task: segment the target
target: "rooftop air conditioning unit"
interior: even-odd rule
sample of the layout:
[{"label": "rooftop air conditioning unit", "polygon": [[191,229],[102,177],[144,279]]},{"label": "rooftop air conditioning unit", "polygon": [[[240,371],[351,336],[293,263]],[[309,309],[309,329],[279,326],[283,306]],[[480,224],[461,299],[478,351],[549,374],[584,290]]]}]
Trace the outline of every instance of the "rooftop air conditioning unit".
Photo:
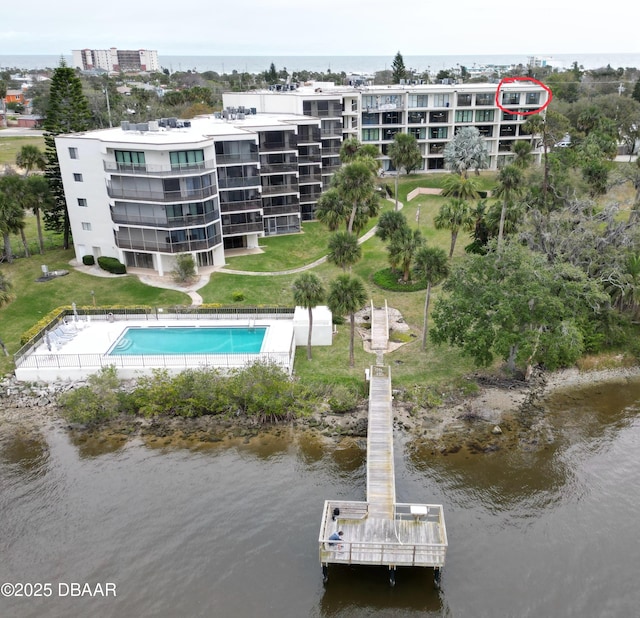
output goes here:
[{"label": "rooftop air conditioning unit", "polygon": [[141,132],[145,132],[149,131],[149,123],[145,122],[146,123],[137,123],[136,128],[137,130]]},{"label": "rooftop air conditioning unit", "polygon": [[157,120],[152,120],[154,121],[149,121],[148,126],[149,126],[149,130],[152,131],[156,132],[159,131],[159,124]]},{"label": "rooftop air conditioning unit", "polygon": [[173,117],[175,118],[167,118],[167,124],[169,128],[176,128],[177,126],[177,118]]},{"label": "rooftop air conditioning unit", "polygon": [[240,111],[237,115],[237,119],[240,120],[244,120],[245,118],[245,114],[241,112]]},{"label": "rooftop air conditioning unit", "polygon": [[121,124],[121,129],[124,131],[129,131],[130,129],[130,122],[128,121],[122,121]]},{"label": "rooftop air conditioning unit", "polygon": [[187,121],[183,121],[183,126],[186,128],[190,128],[191,126],[191,121],[189,120],[185,120]]}]

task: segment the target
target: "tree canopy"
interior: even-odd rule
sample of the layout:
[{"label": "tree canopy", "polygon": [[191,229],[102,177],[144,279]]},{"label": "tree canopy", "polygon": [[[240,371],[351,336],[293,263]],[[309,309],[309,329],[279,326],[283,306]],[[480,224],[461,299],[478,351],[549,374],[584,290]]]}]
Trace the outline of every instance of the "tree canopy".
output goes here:
[{"label": "tree canopy", "polygon": [[406,79],[406,75],[407,73],[402,54],[401,54],[399,50],[396,54],[392,63],[392,79],[394,84],[399,84],[401,79]]},{"label": "tree canopy", "polygon": [[477,174],[481,169],[486,169],[489,165],[489,157],[487,145],[484,139],[477,128],[472,126],[464,126],[457,133],[445,146],[444,151],[445,164],[448,169],[464,176],[468,176],[468,170],[473,169]]}]

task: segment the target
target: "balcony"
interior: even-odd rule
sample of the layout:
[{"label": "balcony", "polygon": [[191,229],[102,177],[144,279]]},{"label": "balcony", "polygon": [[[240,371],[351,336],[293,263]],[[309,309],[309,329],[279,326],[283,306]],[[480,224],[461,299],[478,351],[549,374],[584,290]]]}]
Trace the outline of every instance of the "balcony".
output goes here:
[{"label": "balcony", "polygon": [[290,173],[296,172],[298,168],[298,162],[288,162],[286,163],[261,164],[260,171],[262,175],[267,174]]},{"label": "balcony", "polygon": [[322,190],[319,186],[317,189],[303,193],[301,193],[300,198],[300,202],[303,203],[314,202],[318,200],[322,194]]},{"label": "balcony", "polygon": [[221,203],[220,207],[221,213],[231,213],[245,211],[258,210],[262,209],[262,199],[254,199],[252,200],[237,201],[225,203]]},{"label": "balcony", "polygon": [[267,185],[262,187],[262,195],[267,196],[283,194],[297,193],[299,190],[297,183],[295,184]]},{"label": "balcony", "polygon": [[322,170],[322,175],[332,174],[339,170],[341,167],[341,165],[323,165]]},{"label": "balcony", "polygon": [[332,138],[336,138],[341,139],[342,137],[343,126],[333,127],[322,129],[321,133],[321,137],[324,139]]},{"label": "balcony", "polygon": [[216,160],[218,165],[235,165],[243,163],[257,163],[259,159],[259,155],[258,152],[249,152],[251,153],[229,154],[216,154]]},{"label": "balcony", "polygon": [[300,208],[299,204],[289,204],[291,205],[286,205],[266,207],[264,209],[263,217],[282,215],[291,214],[297,214],[300,212]]},{"label": "balcony", "polygon": [[288,140],[280,141],[267,141],[261,142],[260,147],[260,152],[270,152],[291,151],[295,151],[298,143],[296,137],[298,136],[291,135]]},{"label": "balcony", "polygon": [[111,218],[114,223],[140,226],[156,228],[182,228],[196,226],[201,226],[212,222],[220,217],[220,212],[216,210],[212,212],[200,215],[189,215],[181,217],[167,218],[164,219],[121,214],[115,214],[112,210]]},{"label": "balcony", "polygon": [[307,174],[299,176],[299,185],[312,184],[321,183],[322,181],[321,174],[317,173],[318,174]]},{"label": "balcony", "polygon": [[300,155],[298,157],[298,164],[306,164],[321,163],[321,157],[320,153],[316,153],[318,154]]},{"label": "balcony", "polygon": [[186,164],[167,165],[149,164],[130,164],[120,163],[113,161],[103,161],[103,166],[105,171],[114,174],[140,176],[183,176],[196,175],[200,172],[205,172],[216,168],[215,160],[208,160],[202,162]]},{"label": "balcony", "polygon": [[224,237],[225,236],[238,235],[249,233],[258,232],[264,232],[264,227],[262,221],[259,222],[251,223],[234,224],[224,225],[222,227]]},{"label": "balcony", "polygon": [[221,189],[253,187],[260,186],[260,176],[254,176],[252,177],[240,177],[220,178],[219,176],[218,183]]},{"label": "balcony", "polygon": [[152,240],[138,239],[134,240],[121,238],[117,238],[119,233],[115,232],[115,243],[119,248],[140,251],[154,251],[164,253],[182,253],[186,252],[206,250],[222,243],[222,236],[217,236],[204,240],[190,240],[182,242],[161,242]]},{"label": "balcony", "polygon": [[177,191],[161,191],[139,190],[134,188],[120,187],[114,187],[108,182],[107,189],[108,196],[115,199],[120,199],[144,201],[167,203],[172,203],[184,201],[192,201],[200,199],[205,199],[217,194],[217,186],[212,186],[201,189],[196,189]]}]

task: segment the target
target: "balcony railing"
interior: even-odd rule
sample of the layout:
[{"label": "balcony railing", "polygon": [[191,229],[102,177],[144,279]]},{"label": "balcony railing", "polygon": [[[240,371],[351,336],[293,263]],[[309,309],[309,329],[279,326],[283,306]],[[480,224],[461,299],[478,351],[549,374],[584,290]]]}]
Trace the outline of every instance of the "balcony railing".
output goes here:
[{"label": "balcony railing", "polygon": [[283,184],[281,185],[271,185],[263,186],[262,191],[262,196],[271,195],[296,193],[300,190],[297,184]]},{"label": "balcony railing", "polygon": [[321,156],[319,152],[318,154],[306,155],[298,155],[298,163],[300,164],[321,163]]},{"label": "balcony railing", "polygon": [[335,156],[340,154],[340,148],[338,147],[323,147],[322,152],[322,156]]},{"label": "balcony railing", "polygon": [[121,214],[115,214],[112,210],[111,218],[114,223],[134,225],[157,228],[182,228],[194,226],[201,226],[212,222],[220,217],[220,212],[216,210],[205,214],[168,218],[163,219]]},{"label": "balcony railing", "polygon": [[232,188],[239,188],[259,186],[260,184],[260,176],[254,176],[252,177],[238,177],[218,178],[218,184],[221,189]]},{"label": "balcony railing", "polygon": [[291,214],[297,214],[300,212],[300,208],[299,204],[291,204],[287,205],[265,207],[264,210],[263,217],[274,216],[278,215]]},{"label": "balcony railing", "polygon": [[322,170],[322,174],[325,175],[334,173],[341,168],[341,165],[323,165]]},{"label": "balcony railing", "polygon": [[259,155],[258,152],[253,153],[227,154],[220,154],[216,155],[216,160],[218,165],[225,165],[234,164],[255,162],[257,163],[259,159]]},{"label": "balcony railing", "polygon": [[116,233],[115,243],[119,248],[140,251],[155,251],[165,253],[182,253],[191,251],[206,250],[222,243],[222,236],[217,236],[204,240],[190,240],[182,242],[162,242],[151,240],[138,239],[134,240],[122,238],[118,238],[118,234]]},{"label": "balcony railing", "polygon": [[264,153],[264,152],[279,151],[288,151],[295,150],[297,146],[297,140],[292,136],[290,139],[284,142],[264,142],[260,144],[260,151]]},{"label": "balcony railing", "polygon": [[305,203],[317,201],[322,194],[322,191],[319,187],[318,189],[310,192],[301,193],[300,198],[300,203]]},{"label": "balcony railing", "polygon": [[181,176],[190,175],[215,169],[216,165],[214,159],[200,162],[185,164],[166,165],[152,164],[131,164],[108,161],[103,161],[104,170],[108,172],[125,175],[144,176]]},{"label": "balcony railing", "polygon": [[223,225],[222,228],[224,236],[238,235],[247,233],[258,232],[264,232],[264,227],[262,221],[254,223],[236,224]]},{"label": "balcony railing", "polygon": [[342,138],[343,126],[333,127],[322,129],[321,133],[321,137],[326,139],[327,138]]},{"label": "balcony railing", "polygon": [[290,162],[286,163],[281,163],[273,164],[269,163],[261,164],[260,170],[261,174],[283,173],[290,172],[296,172],[298,168],[298,163],[296,162],[293,163]]},{"label": "balcony railing", "polygon": [[317,174],[311,174],[301,175],[299,178],[299,185],[306,184],[314,184],[322,182],[321,174]]},{"label": "balcony railing", "polygon": [[167,203],[174,202],[191,201],[207,198],[217,194],[217,186],[212,186],[201,189],[196,189],[177,191],[154,191],[138,189],[126,187],[114,187],[109,183],[107,186],[107,192],[110,197],[117,199],[138,200]]},{"label": "balcony railing", "polygon": [[220,209],[222,213],[230,213],[255,210],[260,210],[262,207],[262,199],[252,199],[254,200],[249,200],[229,202],[220,204]]}]

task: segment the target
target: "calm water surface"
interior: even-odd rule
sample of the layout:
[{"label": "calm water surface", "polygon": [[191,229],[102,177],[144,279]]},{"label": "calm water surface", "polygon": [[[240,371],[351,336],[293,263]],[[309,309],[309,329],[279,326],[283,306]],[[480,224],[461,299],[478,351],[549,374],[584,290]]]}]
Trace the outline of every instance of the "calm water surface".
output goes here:
[{"label": "calm water surface", "polygon": [[[324,498],[365,499],[365,441],[349,440],[329,449],[311,435],[264,436],[249,443],[230,446],[192,445],[192,449],[162,446],[160,442],[80,442],[58,429],[45,430],[37,440],[17,432],[0,444],[0,582],[53,582],[55,595],[47,599],[0,599],[0,617],[265,616],[294,617],[426,616],[485,617],[624,617],[637,615],[640,603],[638,521],[640,502],[640,381],[557,393],[548,403],[547,417],[555,428],[554,439],[531,451],[436,456],[426,445],[398,436],[395,444],[398,500],[444,503],[450,546],[440,592],[434,589],[430,570],[399,570],[395,589],[388,588],[386,569],[331,567],[329,585],[323,587],[316,542]],[[56,598],[59,582],[114,582],[117,587],[117,598]]]}]

